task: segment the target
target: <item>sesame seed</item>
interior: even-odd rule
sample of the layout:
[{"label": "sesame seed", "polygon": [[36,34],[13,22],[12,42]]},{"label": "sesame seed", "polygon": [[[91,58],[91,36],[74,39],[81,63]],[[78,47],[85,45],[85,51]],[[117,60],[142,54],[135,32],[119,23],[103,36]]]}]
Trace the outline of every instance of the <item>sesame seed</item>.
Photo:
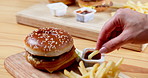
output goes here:
[{"label": "sesame seed", "polygon": [[46,37],[45,41],[49,40],[47,39]]},{"label": "sesame seed", "polygon": [[50,44],[49,41],[48,44]]},{"label": "sesame seed", "polygon": [[52,43],[55,43],[55,41],[52,41]]},{"label": "sesame seed", "polygon": [[43,44],[43,42],[40,43]]},{"label": "sesame seed", "polygon": [[36,64],[40,64],[40,61],[36,61]]},{"label": "sesame seed", "polygon": [[49,49],[45,49],[45,51],[49,51]]},{"label": "sesame seed", "polygon": [[36,45],[32,48],[37,49],[38,49],[38,46]]},{"label": "sesame seed", "polygon": [[53,38],[49,39],[52,40],[53,40]]},{"label": "sesame seed", "polygon": [[46,44],[44,47],[45,48],[47,48]]}]

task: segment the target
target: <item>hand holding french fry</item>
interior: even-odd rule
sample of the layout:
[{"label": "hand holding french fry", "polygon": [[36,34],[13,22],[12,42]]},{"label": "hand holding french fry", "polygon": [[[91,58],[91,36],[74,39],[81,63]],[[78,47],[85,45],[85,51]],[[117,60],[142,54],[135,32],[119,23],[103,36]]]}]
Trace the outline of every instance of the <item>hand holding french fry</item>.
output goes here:
[{"label": "hand holding french fry", "polygon": [[148,35],[147,37],[148,30],[147,32],[148,24],[148,14],[145,14],[134,11],[130,9],[126,8],[127,9],[118,9],[114,16],[109,20],[105,23],[102,29],[99,34],[100,34],[98,38],[97,43],[96,49],[101,50],[98,52],[103,53],[108,53],[121,47],[122,45],[130,43],[137,44],[143,44],[148,42]]}]

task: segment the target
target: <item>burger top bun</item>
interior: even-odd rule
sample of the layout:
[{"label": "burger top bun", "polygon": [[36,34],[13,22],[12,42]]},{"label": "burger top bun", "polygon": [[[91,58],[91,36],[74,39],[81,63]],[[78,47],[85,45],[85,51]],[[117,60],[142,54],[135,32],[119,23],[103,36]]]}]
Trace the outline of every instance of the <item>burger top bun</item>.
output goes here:
[{"label": "burger top bun", "polygon": [[41,56],[50,57],[58,56],[69,51],[70,51],[73,46],[73,41],[72,36],[68,34],[69,33],[61,29],[55,28],[40,28],[34,31],[26,37],[24,41],[25,43],[25,47],[26,51],[27,51],[33,55]]}]

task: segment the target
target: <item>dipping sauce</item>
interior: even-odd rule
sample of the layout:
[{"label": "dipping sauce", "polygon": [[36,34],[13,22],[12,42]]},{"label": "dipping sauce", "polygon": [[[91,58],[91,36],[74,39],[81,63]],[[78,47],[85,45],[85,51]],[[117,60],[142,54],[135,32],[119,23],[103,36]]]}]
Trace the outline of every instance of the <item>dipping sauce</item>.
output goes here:
[{"label": "dipping sauce", "polygon": [[[96,60],[99,59],[97,60],[101,59],[101,53],[99,53],[93,57],[92,58],[92,59]],[[90,54],[94,51],[87,51],[84,56],[84,59],[88,59],[89,54]]]},{"label": "dipping sauce", "polygon": [[92,12],[90,11],[85,10],[83,11],[77,11],[77,13],[83,14],[87,14]]}]

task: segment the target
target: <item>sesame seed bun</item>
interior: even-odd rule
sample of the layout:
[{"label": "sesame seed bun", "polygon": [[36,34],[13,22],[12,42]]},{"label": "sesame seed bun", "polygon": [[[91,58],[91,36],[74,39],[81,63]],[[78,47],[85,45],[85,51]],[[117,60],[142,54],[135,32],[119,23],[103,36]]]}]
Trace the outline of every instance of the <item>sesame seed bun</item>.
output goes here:
[{"label": "sesame seed bun", "polygon": [[73,40],[71,35],[69,35],[69,33],[61,29],[55,28],[40,28],[34,31],[26,37],[24,41],[25,43],[25,50],[29,52],[30,54],[40,56],[51,57],[58,56],[70,51],[73,46]]}]

